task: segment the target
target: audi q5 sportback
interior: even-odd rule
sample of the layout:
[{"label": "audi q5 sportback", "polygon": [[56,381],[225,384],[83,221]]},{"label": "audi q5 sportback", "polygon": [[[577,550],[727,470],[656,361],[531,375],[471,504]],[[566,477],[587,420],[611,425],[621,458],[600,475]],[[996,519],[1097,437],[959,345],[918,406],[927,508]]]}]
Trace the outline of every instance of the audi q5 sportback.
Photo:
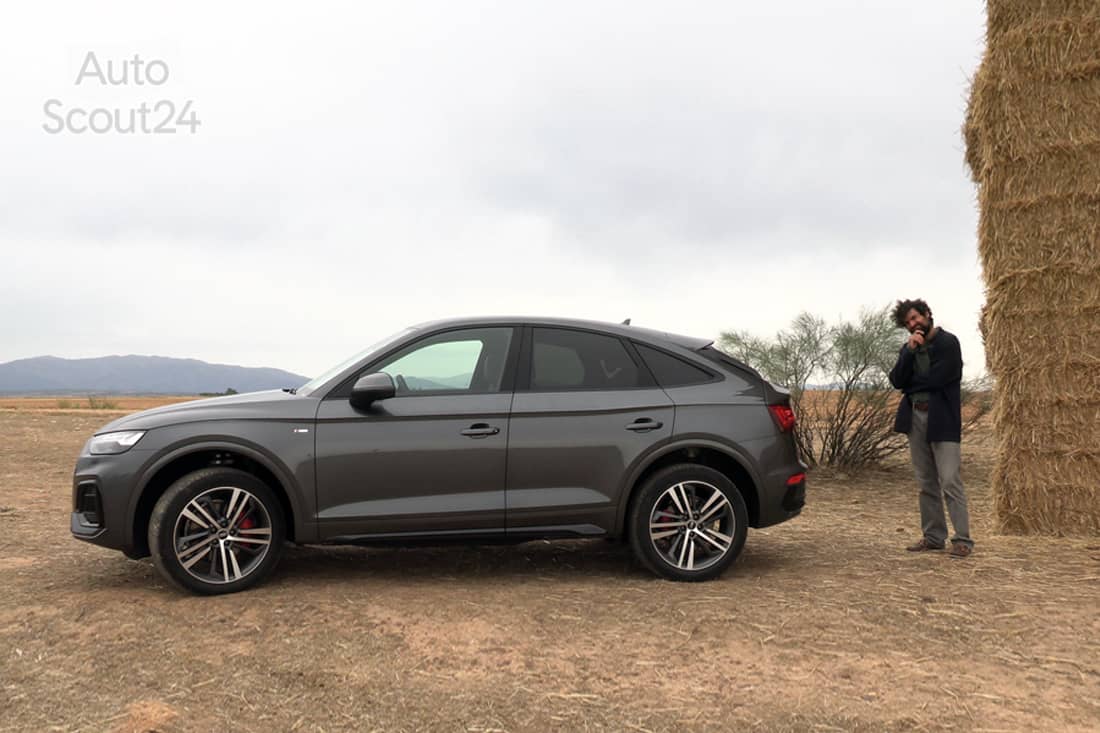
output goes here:
[{"label": "audi q5 sportback", "polygon": [[107,424],[85,444],[74,471],[71,531],[77,538],[122,551],[131,559],[151,555],[158,570],[176,585],[203,594],[235,592],[258,583],[273,571],[284,543],[522,542],[534,539],[603,537],[628,541],[639,562],[664,578],[695,582],[716,577],[737,558],[749,528],[775,524],[799,515],[805,498],[805,473],[796,453],[789,394],[704,340],[620,325],[559,319],[481,318],[433,322],[406,329],[298,388],[198,400],[139,412]]}]

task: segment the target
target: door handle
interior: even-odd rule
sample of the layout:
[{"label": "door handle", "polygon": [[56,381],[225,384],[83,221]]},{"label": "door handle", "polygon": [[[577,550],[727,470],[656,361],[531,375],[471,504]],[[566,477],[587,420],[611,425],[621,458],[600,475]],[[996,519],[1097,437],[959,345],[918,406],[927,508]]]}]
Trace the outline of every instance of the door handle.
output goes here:
[{"label": "door handle", "polygon": [[477,423],[461,431],[462,435],[475,438],[481,438],[499,434],[500,429],[485,423]]},{"label": "door handle", "polygon": [[637,432],[645,432],[658,429],[664,426],[662,422],[653,420],[649,418],[641,418],[627,425],[626,429]]}]

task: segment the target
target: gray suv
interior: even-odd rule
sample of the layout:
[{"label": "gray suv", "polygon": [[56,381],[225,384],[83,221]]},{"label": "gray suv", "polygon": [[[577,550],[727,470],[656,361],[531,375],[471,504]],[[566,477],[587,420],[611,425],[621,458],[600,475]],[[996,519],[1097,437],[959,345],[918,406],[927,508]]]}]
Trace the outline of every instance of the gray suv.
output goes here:
[{"label": "gray suv", "polygon": [[664,578],[694,582],[715,577],[736,560],[749,528],[775,524],[799,515],[805,498],[805,474],[796,452],[789,395],[705,340],[614,324],[558,319],[482,318],[432,322],[401,331],[299,388],[198,400],[139,412],[107,424],[85,444],[74,471],[71,531],[77,538],[122,551],[131,558],[151,555],[158,570],[176,585],[203,594],[235,592],[257,584],[274,570],[284,542],[378,544],[454,541],[476,543],[603,537],[629,542],[639,562]]}]

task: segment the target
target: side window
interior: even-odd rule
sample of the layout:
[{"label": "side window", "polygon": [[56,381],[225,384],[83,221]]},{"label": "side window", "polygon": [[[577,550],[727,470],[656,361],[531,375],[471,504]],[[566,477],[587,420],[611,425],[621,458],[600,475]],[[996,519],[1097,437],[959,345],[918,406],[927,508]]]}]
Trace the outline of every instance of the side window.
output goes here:
[{"label": "side window", "polygon": [[486,328],[448,332],[420,341],[371,369],[389,374],[397,384],[397,396],[429,393],[473,393],[498,392],[501,388],[513,330],[509,328]]},{"label": "side window", "polygon": [[682,386],[710,382],[715,377],[711,373],[684,360],[640,343],[634,342],[635,347],[662,387],[669,387]]},{"label": "side window", "polygon": [[639,370],[620,340],[616,338],[587,332],[548,328],[533,328],[533,334],[530,385],[533,390],[593,389],[598,390],[628,389],[641,386]]}]

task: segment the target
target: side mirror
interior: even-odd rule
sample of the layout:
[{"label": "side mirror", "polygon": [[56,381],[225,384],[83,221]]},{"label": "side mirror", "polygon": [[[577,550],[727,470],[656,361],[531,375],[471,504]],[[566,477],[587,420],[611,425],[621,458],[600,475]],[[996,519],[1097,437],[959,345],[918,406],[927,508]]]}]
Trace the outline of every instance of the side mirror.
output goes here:
[{"label": "side mirror", "polygon": [[387,373],[377,372],[361,376],[353,386],[350,401],[352,406],[361,409],[367,409],[373,402],[390,398],[396,394],[396,388],[393,380]]}]

